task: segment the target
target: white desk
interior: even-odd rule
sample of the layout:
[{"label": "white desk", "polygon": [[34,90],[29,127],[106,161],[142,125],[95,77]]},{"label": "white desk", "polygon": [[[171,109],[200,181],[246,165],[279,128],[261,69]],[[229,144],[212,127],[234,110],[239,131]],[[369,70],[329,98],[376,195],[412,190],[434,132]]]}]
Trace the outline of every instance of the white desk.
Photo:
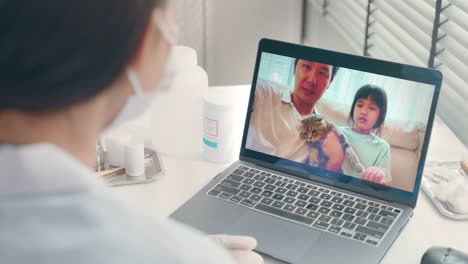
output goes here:
[{"label": "white desk", "polygon": [[[202,159],[201,155],[192,159],[184,159],[162,155],[162,160],[165,170],[165,175],[155,183],[118,187],[113,187],[113,191],[128,204],[143,211],[147,215],[168,216],[211,180],[216,174],[226,168],[229,164],[220,165],[207,162]],[[419,264],[421,257],[427,248],[434,245],[449,246],[468,253],[468,221],[456,221],[448,219],[439,213],[421,190],[413,219],[412,219],[383,259],[382,263],[410,263]],[[440,119],[436,118],[427,160],[455,160],[462,156],[464,148],[461,143],[445,125]],[[265,257],[266,263],[280,263],[282,262]],[[225,88],[228,89],[249,89],[245,86]],[[176,139],[180,134],[173,134]],[[241,130],[237,136],[241,137]]]}]

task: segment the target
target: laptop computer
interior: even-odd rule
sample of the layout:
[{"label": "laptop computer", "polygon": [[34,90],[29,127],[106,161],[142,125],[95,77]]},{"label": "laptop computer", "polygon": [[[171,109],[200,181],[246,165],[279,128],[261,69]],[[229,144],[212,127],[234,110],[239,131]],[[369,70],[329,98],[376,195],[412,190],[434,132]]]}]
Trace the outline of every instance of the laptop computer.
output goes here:
[{"label": "laptop computer", "polygon": [[[254,236],[258,241],[257,251],[289,263],[375,263],[379,262],[411,218],[417,199],[442,78],[438,71],[267,39],[262,39],[259,45],[239,159],[217,176],[206,186],[174,213],[171,217],[208,233],[222,233]],[[302,120],[314,116],[333,124],[338,134],[344,135],[346,142],[340,141],[342,158],[334,159],[326,155],[311,155],[320,151],[326,136],[313,143],[302,132]],[[383,123],[371,123],[372,128],[368,131],[359,126],[372,122],[370,114],[362,117],[356,110],[366,107],[372,111],[379,111],[377,117],[384,117]],[[296,102],[308,97],[320,98],[308,113]],[[345,143],[351,146],[364,170],[359,171],[350,160]],[[316,78],[324,78],[325,88],[322,94],[317,90],[321,81]],[[366,172],[371,166],[380,176]],[[338,167],[329,166],[332,160],[338,160]],[[315,77],[303,77],[317,70]],[[380,90],[380,95],[370,92]]]}]

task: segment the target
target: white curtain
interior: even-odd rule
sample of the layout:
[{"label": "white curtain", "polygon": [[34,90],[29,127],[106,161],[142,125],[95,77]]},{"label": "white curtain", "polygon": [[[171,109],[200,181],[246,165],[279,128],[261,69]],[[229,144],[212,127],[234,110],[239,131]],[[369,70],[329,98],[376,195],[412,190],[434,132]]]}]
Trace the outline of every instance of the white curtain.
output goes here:
[{"label": "white curtain", "polygon": [[[340,68],[332,83],[324,94],[323,98],[335,103],[341,105],[349,112],[355,95],[358,89],[364,85],[369,84],[377,85],[386,91],[388,100],[388,107],[386,121],[397,122],[401,124],[407,124],[409,128],[417,123],[426,125],[431,105],[434,86],[386,76],[342,68]],[[287,57],[268,53],[263,53],[259,70],[258,78],[264,80],[275,82],[292,90],[294,86],[294,58]]]},{"label": "white curtain", "polygon": [[348,69],[341,68],[338,72],[335,78],[324,95],[324,97],[335,102],[346,106],[347,112],[350,109],[355,95],[358,89],[364,85],[369,84],[376,85],[384,89],[387,95],[387,112],[386,121],[397,122],[402,124],[406,123],[410,126],[416,123],[421,124],[426,124],[429,114],[434,87],[431,85],[419,83],[401,79]]},{"label": "white curtain", "polygon": [[283,86],[293,87],[294,83],[294,75],[293,71],[294,67],[294,58],[267,53],[263,52],[261,57],[261,61],[259,69],[258,78],[259,79],[271,81],[279,84]]}]

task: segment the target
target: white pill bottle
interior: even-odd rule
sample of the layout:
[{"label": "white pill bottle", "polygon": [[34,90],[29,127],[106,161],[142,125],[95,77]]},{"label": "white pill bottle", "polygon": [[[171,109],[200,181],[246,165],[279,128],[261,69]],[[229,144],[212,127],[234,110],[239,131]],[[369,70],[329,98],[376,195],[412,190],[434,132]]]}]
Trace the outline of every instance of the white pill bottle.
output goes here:
[{"label": "white pill bottle", "polygon": [[236,119],[236,111],[238,107],[236,104],[235,96],[230,95],[230,89],[214,88],[210,88],[203,98],[203,136],[202,140],[203,148],[203,157],[208,161],[215,163],[226,163],[234,161],[237,157],[235,155],[239,153],[235,146],[238,146],[235,136],[240,128]]}]

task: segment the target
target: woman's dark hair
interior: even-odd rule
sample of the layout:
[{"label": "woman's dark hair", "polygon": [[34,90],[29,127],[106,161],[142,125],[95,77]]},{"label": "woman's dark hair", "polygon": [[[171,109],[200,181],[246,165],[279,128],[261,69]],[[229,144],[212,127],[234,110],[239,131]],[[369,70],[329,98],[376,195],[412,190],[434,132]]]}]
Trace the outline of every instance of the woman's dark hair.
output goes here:
[{"label": "woman's dark hair", "polygon": [[351,108],[348,119],[351,125],[354,123],[354,109],[356,104],[359,99],[365,99],[369,98],[375,102],[378,105],[380,112],[379,118],[373,128],[379,136],[381,133],[381,127],[385,121],[387,110],[387,95],[385,91],[381,88],[375,85],[368,84],[359,88],[355,95]]},{"label": "woman's dark hair", "polygon": [[101,92],[113,82],[123,71],[138,50],[143,36],[155,8],[164,6],[166,0],[86,0],[70,1],[48,0],[35,1],[27,0],[0,0],[0,109],[12,109],[31,112],[57,110],[85,101]]}]

